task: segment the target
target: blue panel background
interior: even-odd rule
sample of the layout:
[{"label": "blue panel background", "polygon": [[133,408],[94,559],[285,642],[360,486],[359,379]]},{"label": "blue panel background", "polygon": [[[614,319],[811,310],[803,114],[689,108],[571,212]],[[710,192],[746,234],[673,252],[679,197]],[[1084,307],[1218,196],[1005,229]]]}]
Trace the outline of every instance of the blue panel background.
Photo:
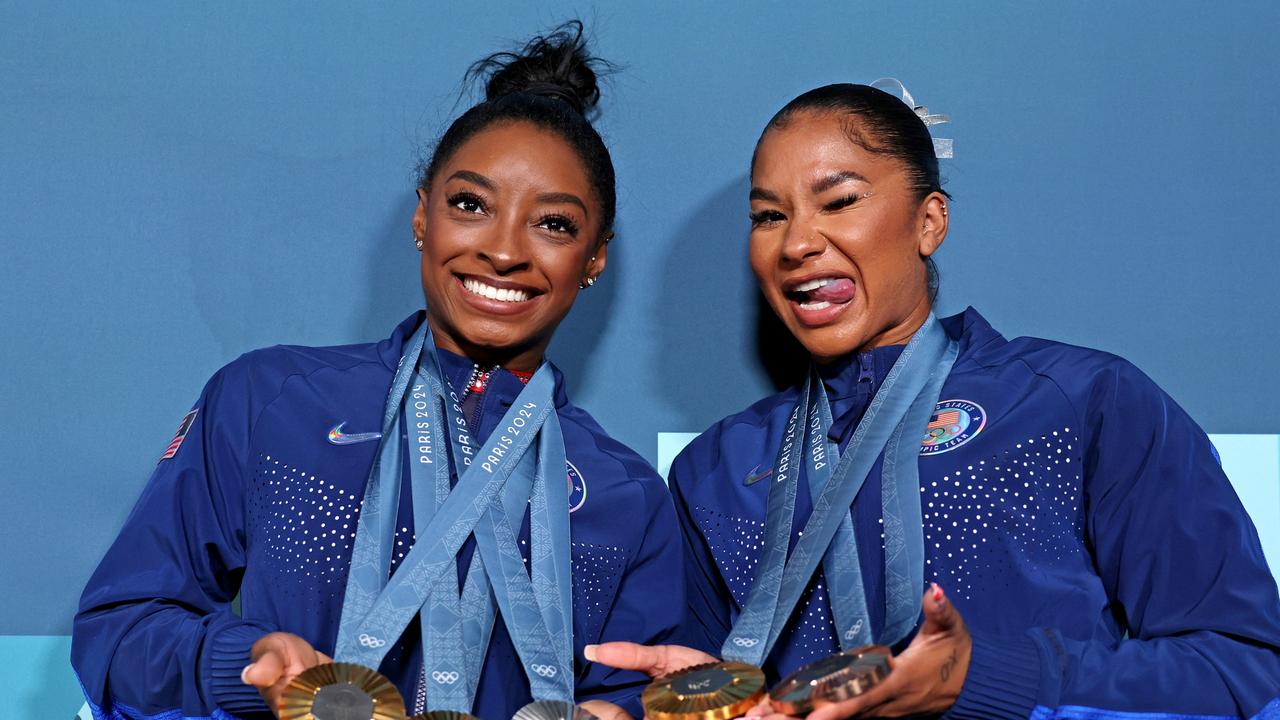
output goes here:
[{"label": "blue panel background", "polygon": [[831,81],[902,77],[921,102],[955,119],[939,133],[955,139],[957,158],[943,164],[954,203],[952,236],[940,254],[943,312],[978,306],[1005,335],[1041,335],[1111,350],[1136,361],[1214,433],[1280,433],[1279,335],[1273,318],[1280,301],[1273,219],[1280,153],[1275,136],[1280,5],[1262,2],[1089,4],[783,3],[596,5],[585,2],[501,7],[411,3],[130,4],[0,2],[0,378],[0,484],[9,513],[0,528],[0,635],[65,635],[81,588],[181,417],[213,370],[249,348],[275,343],[327,344],[377,339],[421,303],[409,230],[414,164],[453,112],[460,77],[470,61],[573,14],[588,18],[604,55],[626,67],[607,91],[601,128],[612,146],[620,180],[619,234],[604,281],[583,296],[552,349],[578,399],[620,438],[654,461],[658,431],[695,432],[771,388],[755,347],[756,299],[744,258],[746,161],[759,130],[775,109],[803,89]]}]

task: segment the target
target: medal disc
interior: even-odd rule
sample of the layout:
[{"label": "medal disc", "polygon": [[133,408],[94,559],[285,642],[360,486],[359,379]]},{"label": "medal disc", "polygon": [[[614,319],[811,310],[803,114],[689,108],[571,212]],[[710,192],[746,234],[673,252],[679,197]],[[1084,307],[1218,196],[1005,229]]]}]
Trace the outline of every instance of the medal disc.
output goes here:
[{"label": "medal disc", "polygon": [[765,698],[765,676],[761,669],[739,662],[717,662],[690,667],[655,680],[641,695],[648,720],[725,720],[738,717]]},{"label": "medal disc", "polygon": [[284,691],[278,703],[277,713],[279,720],[404,720],[406,713],[402,697],[393,684],[381,674],[360,665],[345,663],[331,663],[313,667],[297,676]]},{"label": "medal disc", "polygon": [[885,646],[867,646],[828,657],[800,668],[782,680],[768,695],[773,708],[786,715],[803,716],[817,708],[849,699],[869,690],[889,674],[891,651]]},{"label": "medal disc", "polygon": [[407,720],[479,720],[474,716],[463,712],[443,710],[434,710],[412,716]]},{"label": "medal disc", "polygon": [[545,700],[533,702],[518,710],[512,720],[597,720],[593,714],[572,703],[558,701]]}]

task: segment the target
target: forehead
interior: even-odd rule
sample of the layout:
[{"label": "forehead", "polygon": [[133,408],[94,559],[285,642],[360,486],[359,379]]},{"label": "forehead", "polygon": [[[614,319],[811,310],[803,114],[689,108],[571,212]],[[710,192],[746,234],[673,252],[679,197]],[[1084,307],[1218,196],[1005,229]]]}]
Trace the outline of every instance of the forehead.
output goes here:
[{"label": "forehead", "polygon": [[860,138],[875,141],[865,133],[859,118],[843,113],[802,111],[778,126],[770,128],[760,140],[752,170],[753,185],[769,185],[808,184],[843,171],[853,171],[872,182],[889,181],[900,175],[905,180],[905,168],[893,157],[883,153],[873,152],[855,140]]},{"label": "forehead", "polygon": [[573,146],[559,134],[528,122],[512,121],[491,125],[477,132],[459,147],[441,170],[441,175],[446,178],[458,170],[465,169],[482,174],[501,185],[528,186],[542,192],[570,192],[594,199],[587,170]]}]

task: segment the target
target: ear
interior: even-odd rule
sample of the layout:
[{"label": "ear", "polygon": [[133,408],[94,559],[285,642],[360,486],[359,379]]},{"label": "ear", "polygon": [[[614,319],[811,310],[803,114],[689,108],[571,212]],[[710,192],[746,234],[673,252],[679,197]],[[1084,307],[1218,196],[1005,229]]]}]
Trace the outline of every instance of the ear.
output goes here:
[{"label": "ear", "polygon": [[607,257],[608,245],[614,236],[614,232],[608,232],[600,238],[597,242],[591,258],[588,262],[584,272],[584,277],[596,278],[604,271],[607,264]]},{"label": "ear", "polygon": [[414,211],[411,224],[414,237],[420,241],[425,241],[427,220],[426,216],[427,212],[426,208],[429,196],[427,189],[422,188],[417,189],[418,202]]},{"label": "ear", "polygon": [[929,257],[941,246],[945,239],[948,229],[949,213],[946,196],[939,192],[933,192],[926,197],[922,204],[921,220],[918,250],[921,257]]}]

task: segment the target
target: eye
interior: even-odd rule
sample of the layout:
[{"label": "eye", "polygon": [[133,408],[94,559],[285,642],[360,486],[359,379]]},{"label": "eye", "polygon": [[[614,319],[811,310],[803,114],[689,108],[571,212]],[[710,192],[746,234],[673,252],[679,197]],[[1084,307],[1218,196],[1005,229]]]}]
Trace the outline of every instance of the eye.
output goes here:
[{"label": "eye", "polygon": [[825,204],[823,207],[823,212],[836,212],[851,206],[862,197],[853,193],[839,198]]},{"label": "eye", "polygon": [[577,237],[579,230],[579,226],[574,220],[566,216],[559,214],[548,214],[539,218],[536,225],[549,230],[554,233],[566,235],[570,237]]},{"label": "eye", "polygon": [[469,192],[459,192],[448,197],[447,201],[450,207],[454,208],[466,213],[475,214],[480,214],[486,212],[486,207],[482,199],[478,196]]},{"label": "eye", "polygon": [[753,228],[775,224],[786,220],[785,215],[779,211],[770,209],[750,213],[749,217]]}]

